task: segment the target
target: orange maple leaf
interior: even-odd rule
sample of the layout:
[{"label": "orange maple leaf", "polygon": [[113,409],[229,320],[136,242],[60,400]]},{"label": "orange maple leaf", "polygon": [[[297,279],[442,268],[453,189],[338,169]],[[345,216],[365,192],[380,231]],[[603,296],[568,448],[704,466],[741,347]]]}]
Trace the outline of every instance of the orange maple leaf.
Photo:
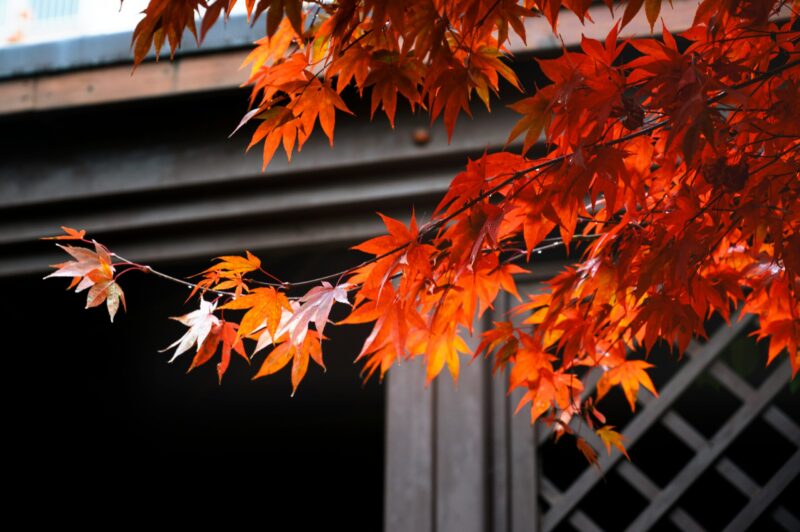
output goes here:
[{"label": "orange maple leaf", "polygon": [[263,377],[277,372],[287,365],[289,361],[293,361],[291,372],[292,390],[293,397],[297,388],[307,372],[309,357],[319,365],[324,368],[322,357],[320,338],[316,331],[309,330],[298,345],[287,341],[277,345],[267,357],[259,370],[253,379]]},{"label": "orange maple leaf", "polygon": [[576,439],[576,445],[578,449],[583,455],[590,464],[595,466],[600,469],[598,461],[598,456],[596,451],[589,444],[584,438],[578,436]]},{"label": "orange maple leaf", "polygon": [[188,367],[187,373],[200,366],[206,363],[213,357],[217,350],[220,343],[222,344],[221,359],[216,368],[220,385],[229,365],[232,352],[236,352],[249,364],[249,359],[245,351],[244,346],[241,340],[237,335],[237,329],[238,327],[236,323],[220,320],[219,324],[214,324],[195,355],[189,368]]},{"label": "orange maple leaf", "polygon": [[625,455],[625,456],[630,462],[630,458],[623,444],[624,436],[615,430],[613,426],[607,425],[596,430],[597,435],[605,445],[608,453],[610,456],[612,445]]},{"label": "orange maple leaf", "polygon": [[62,230],[67,234],[47,237],[41,237],[42,240],[83,240],[86,234],[86,230],[78,230],[65,226],[61,226]]},{"label": "orange maple leaf", "polygon": [[260,329],[266,327],[271,336],[275,335],[281,323],[282,314],[284,310],[292,311],[293,310],[286,295],[272,287],[253,289],[250,293],[236,298],[223,305],[219,309],[247,310],[240,323],[237,334],[240,338],[248,336]]},{"label": "orange maple leaf", "polygon": [[597,398],[598,400],[605,396],[611,386],[620,385],[630,405],[632,411],[635,411],[635,406],[639,388],[641,384],[657,398],[658,394],[652,381],[645,370],[654,366],[642,360],[626,360],[605,372],[597,384]]}]

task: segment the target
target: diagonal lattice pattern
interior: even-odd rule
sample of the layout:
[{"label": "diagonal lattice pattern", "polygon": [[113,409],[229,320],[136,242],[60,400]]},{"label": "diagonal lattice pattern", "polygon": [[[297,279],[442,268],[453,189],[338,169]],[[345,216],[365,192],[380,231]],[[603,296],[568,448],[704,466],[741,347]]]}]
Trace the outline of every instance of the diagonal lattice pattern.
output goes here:
[{"label": "diagonal lattice pattern", "polygon": [[[660,486],[636,465],[621,459],[622,455],[616,451],[609,456],[601,452],[600,467],[605,472],[614,471],[648,502],[628,526],[629,531],[648,530],[665,518],[682,531],[701,531],[705,529],[679,503],[681,496],[707,471],[713,470],[746,498],[747,502],[730,521],[725,531],[746,530],[771,507],[774,501],[800,473],[800,426],[771,402],[790,378],[788,361],[779,364],[759,386],[754,388],[719,358],[721,354],[731,341],[744,331],[750,320],[745,319],[728,328],[720,328],[705,344],[693,343],[688,350],[690,357],[663,388],[658,401],[645,393],[640,394],[639,401],[645,406],[626,426],[623,433],[630,447],[657,425],[663,426],[695,454],[665,486]],[[768,481],[760,485],[724,453],[747,427],[759,418],[796,447],[794,452]],[[705,371],[740,401],[740,405],[709,439],[705,437],[673,408],[675,403]],[[551,531],[566,521],[576,530],[589,532],[603,529],[579,507],[581,502],[603,477],[596,470],[587,468],[566,490],[560,490],[543,474],[539,477],[540,494],[550,507],[541,516],[541,529]],[[779,505],[770,512],[775,526],[791,531],[800,529],[798,519],[785,507]],[[604,446],[590,431],[583,435],[598,452]],[[539,446],[547,439],[543,433],[538,439]]]}]

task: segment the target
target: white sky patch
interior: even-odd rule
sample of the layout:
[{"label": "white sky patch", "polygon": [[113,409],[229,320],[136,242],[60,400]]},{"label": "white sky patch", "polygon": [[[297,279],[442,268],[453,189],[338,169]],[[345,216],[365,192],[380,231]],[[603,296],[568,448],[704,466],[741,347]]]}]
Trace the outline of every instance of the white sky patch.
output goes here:
[{"label": "white sky patch", "polygon": [[[0,48],[23,44],[32,44],[65,40],[79,37],[132,32],[141,17],[141,13],[147,4],[148,0],[123,0],[121,8],[119,0],[0,0]],[[239,2],[233,13],[244,13],[245,2]]]}]

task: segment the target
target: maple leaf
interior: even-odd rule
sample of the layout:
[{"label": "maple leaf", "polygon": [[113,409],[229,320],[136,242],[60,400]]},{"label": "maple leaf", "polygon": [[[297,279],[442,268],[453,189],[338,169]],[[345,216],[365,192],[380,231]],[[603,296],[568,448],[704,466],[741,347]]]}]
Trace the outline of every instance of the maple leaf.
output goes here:
[{"label": "maple leaf", "polygon": [[41,240],[84,240],[86,232],[85,230],[78,230],[65,226],[61,226],[62,230],[67,234],[48,237],[42,237]]},{"label": "maple leaf", "polygon": [[307,331],[302,340],[298,343],[284,342],[276,346],[267,357],[253,379],[263,377],[277,372],[287,365],[289,361],[293,361],[291,373],[292,389],[292,397],[307,372],[309,357],[319,365],[324,368],[321,349],[321,335],[314,331]]},{"label": "maple leaf", "polygon": [[612,445],[620,451],[630,462],[630,458],[623,444],[624,436],[618,432],[614,430],[614,426],[607,425],[600,428],[595,431],[597,435],[606,446],[607,452],[610,457]]},{"label": "maple leaf", "polygon": [[[245,60],[243,66],[250,64],[251,76],[255,75],[270,62],[275,62],[283,59],[292,45],[296,43],[301,39],[300,35],[296,33],[287,19],[284,19],[275,34],[271,36],[261,38],[255,42],[255,47]],[[249,112],[247,115],[259,113],[258,109]],[[244,124],[240,123],[239,127]]]},{"label": "maple leaf", "polygon": [[515,336],[516,330],[511,322],[506,321],[504,322],[493,322],[494,327],[482,333],[480,343],[476,349],[473,356],[476,358],[483,354],[487,357],[494,353],[495,361],[494,371],[503,362],[507,362],[519,349],[519,341]]},{"label": "maple leaf", "polygon": [[276,331],[271,332],[268,327],[268,319],[265,319],[253,332],[253,334],[258,334],[257,343],[253,351],[253,355],[265,348],[285,340],[286,334],[286,328],[289,321],[300,306],[296,301],[289,301],[290,305],[288,309],[286,307],[282,307]]},{"label": "maple leaf", "polygon": [[462,111],[470,117],[472,116],[469,101],[471,91],[473,87],[469,72],[462,64],[455,62],[450,62],[426,80],[430,111],[432,122],[442,113],[449,142],[452,138],[458,114]]},{"label": "maple leaf", "polygon": [[531,166],[531,161],[525,157],[507,152],[487,153],[477,159],[469,161],[465,171],[458,174],[453,180],[444,196],[434,211],[434,215],[439,214],[446,217],[461,209],[471,201],[475,201],[477,197],[493,186],[498,175],[507,175],[519,172],[523,172]]},{"label": "maple leaf", "polygon": [[464,340],[458,333],[454,323],[450,322],[443,330],[435,332],[424,338],[419,338],[417,343],[412,347],[412,351],[424,353],[426,364],[426,386],[430,384],[441,372],[446,365],[453,379],[457,383],[460,370],[460,362],[459,353],[467,353],[471,351]]},{"label": "maple leaf", "polygon": [[642,360],[626,360],[605,372],[597,384],[597,398],[598,400],[605,396],[611,386],[620,385],[630,405],[632,411],[635,411],[635,406],[639,388],[641,384],[656,397],[658,397],[654,384],[645,370],[654,366]]},{"label": "maple leaf", "polygon": [[261,267],[261,263],[260,259],[248,251],[246,251],[246,256],[221,256],[217,258],[220,262],[208,268],[205,272],[211,272],[213,271],[220,272],[226,275],[243,274],[257,270]]},{"label": "maple leaf", "polygon": [[795,378],[800,368],[800,350],[798,350],[798,343],[800,343],[800,324],[797,319],[780,319],[768,321],[763,320],[759,330],[752,334],[757,334],[759,340],[769,336],[769,344],[767,364],[769,364],[785,349],[788,354],[792,369],[792,378]]},{"label": "maple leaf", "polygon": [[335,123],[335,110],[337,109],[352,115],[352,113],[336,91],[327,82],[323,83],[313,83],[313,88],[306,89],[301,97],[296,100],[289,106],[292,111],[299,119],[303,132],[303,137],[307,137],[312,130],[315,122],[318,118],[323,131],[328,138],[331,146],[333,145],[333,138]]},{"label": "maple leaf", "polygon": [[274,36],[284,16],[291,24],[296,33],[300,34],[303,32],[302,23],[302,0],[261,0],[256,12],[257,13],[265,9],[267,10],[267,36]]},{"label": "maple leaf", "polygon": [[627,25],[641,9],[644,4],[647,19],[650,25],[652,31],[661,9],[662,0],[629,0],[623,15],[621,27],[623,27]]},{"label": "maple leaf", "polygon": [[[366,87],[366,80],[372,69],[370,67],[373,60],[370,51],[361,46],[360,47],[357,43],[343,51],[337,61],[332,63],[329,71],[332,75],[336,74],[336,89],[339,94],[354,81],[358,88]],[[363,94],[363,90],[360,90],[360,94]],[[389,120],[393,120],[392,116]]]},{"label": "maple leaf", "polygon": [[222,343],[221,358],[216,368],[218,377],[220,383],[229,366],[231,356],[232,352],[237,352],[249,365],[249,358],[248,358],[241,339],[237,334],[237,327],[235,323],[227,322],[223,322],[221,329],[222,329],[219,335]]},{"label": "maple leaf", "polygon": [[[85,248],[58,244],[56,245],[76,259],[76,260],[58,264],[52,266],[58,270],[44,277],[45,279],[53,277],[85,277],[93,271],[101,271],[108,276],[113,274],[114,270],[109,252],[105,247],[95,242],[95,251]],[[95,282],[88,278],[79,288],[79,290],[84,289]]]},{"label": "maple leaf", "polygon": [[178,321],[189,328],[183,336],[159,352],[164,352],[177,346],[175,351],[169,362],[172,363],[178,356],[187,351],[195,344],[198,352],[200,351],[207,337],[211,333],[212,328],[220,326],[220,320],[214,314],[216,307],[216,303],[207,301],[201,298],[200,305],[198,309],[184,315],[170,318]]},{"label": "maple leaf", "polygon": [[[421,104],[421,98],[418,87],[422,80],[419,74],[420,67],[415,60],[396,53],[385,51],[381,51],[371,56],[370,70],[363,83],[365,87],[372,86],[370,113],[371,118],[379,106],[383,109],[393,128],[394,124],[398,93],[404,96],[413,110],[417,104]],[[357,70],[353,75],[358,76]]]},{"label": "maple leaf", "polygon": [[217,290],[227,290],[234,289],[234,293],[237,298],[244,292],[249,292],[250,288],[244,277],[245,274],[261,269],[261,260],[247,250],[245,256],[225,256],[217,257],[216,260],[221,261],[196,275],[203,275],[204,279],[197,283],[188,299],[192,297],[197,291],[211,289]]},{"label": "maple leaf", "polygon": [[206,363],[213,357],[217,350],[219,345],[222,344],[221,359],[216,368],[220,385],[229,365],[232,352],[237,352],[249,365],[249,359],[245,351],[244,346],[241,340],[237,335],[237,331],[238,327],[236,323],[220,320],[218,324],[214,324],[197,351],[187,372],[187,373],[200,366]]},{"label": "maple leaf", "polygon": [[237,335],[241,338],[248,336],[260,329],[265,327],[273,337],[281,324],[281,317],[285,310],[293,310],[286,295],[272,287],[254,289],[248,294],[238,297],[223,305],[220,309],[247,310],[240,323]]},{"label": "maple leaf", "polygon": [[328,281],[323,281],[321,286],[314,287],[300,298],[300,306],[293,314],[286,324],[277,331],[278,338],[284,333],[288,333],[292,344],[301,345],[308,331],[309,324],[313,321],[317,332],[321,339],[334,301],[349,305],[347,290],[350,286],[347,282],[334,287]]},{"label": "maple leaf", "polygon": [[91,272],[88,276],[93,282],[87,295],[87,301],[86,308],[98,306],[105,302],[112,323],[121,303],[124,309],[126,306],[124,294],[121,288],[113,279],[105,277],[101,272]]},{"label": "maple leaf", "polygon": [[551,106],[554,93],[554,85],[549,85],[539,91],[533,96],[508,106],[517,113],[524,115],[512,129],[506,142],[508,145],[521,134],[526,132],[523,144],[523,154],[529,151],[532,146],[537,143],[539,139],[550,123],[552,115]]},{"label": "maple leaf", "polygon": [[501,289],[519,299],[520,297],[512,275],[530,273],[525,269],[513,264],[500,264],[498,254],[486,254],[478,260],[471,273],[462,276],[457,284],[463,289],[471,304],[464,305],[468,318],[474,314],[475,302],[478,302],[478,317],[482,317],[486,310],[491,308]]},{"label": "maple leaf", "polygon": [[576,445],[578,449],[583,455],[590,464],[600,468],[599,466],[597,452],[591,446],[584,438],[578,436],[576,439]]},{"label": "maple leaf", "polygon": [[150,0],[144,12],[144,18],[138,23],[133,32],[132,47],[134,51],[134,66],[139,65],[153,45],[158,56],[165,40],[170,44],[171,58],[179,44],[185,28],[189,29],[191,33],[197,37],[197,33],[195,25],[195,13],[199,11],[199,7],[206,4],[205,0]]},{"label": "maple leaf", "polygon": [[124,294],[120,286],[114,280],[115,269],[112,264],[111,254],[106,247],[94,241],[95,251],[82,247],[56,244],[77,260],[53,265],[57,270],[45,277],[45,279],[53,277],[71,277],[73,280],[69,288],[75,287],[75,291],[79,292],[88,289],[86,308],[94,307],[106,302],[108,312],[112,323],[121,303],[125,308],[125,301]]},{"label": "maple leaf", "polygon": [[394,251],[403,252],[402,248],[417,239],[419,234],[415,218],[412,214],[412,218],[409,229],[400,221],[380,213],[378,213],[385,225],[389,234],[376,237],[353,247],[354,249],[378,256],[384,255]]},{"label": "maple leaf", "polygon": [[419,278],[428,276],[432,273],[431,262],[436,250],[432,245],[420,243],[420,232],[413,210],[408,229],[401,221],[378,213],[386,226],[389,234],[375,237],[352,248],[375,256],[375,261],[357,269],[356,274],[349,279],[350,285],[361,285],[361,289],[356,297],[356,304],[360,303],[363,298],[380,299],[387,293],[391,291],[389,282],[398,271],[403,271],[399,287],[401,291],[420,289]]},{"label": "maple leaf", "polygon": [[248,150],[260,141],[264,140],[262,170],[266,168],[280,145],[283,144],[288,160],[291,160],[291,154],[297,140],[300,123],[291,110],[281,106],[276,106],[265,110],[256,116],[263,120],[254,133],[248,146]]},{"label": "maple leaf", "polygon": [[[396,299],[396,291],[388,284],[380,299],[364,301],[358,306],[343,320],[338,324],[353,324],[374,322],[373,329],[365,340],[356,361],[368,357],[364,370],[366,374],[365,378],[369,378],[376,369],[381,368],[381,378],[396,360],[405,355],[410,334],[420,330],[424,330],[428,327],[413,305],[404,305]],[[416,350],[423,353],[425,347],[421,347]]]},{"label": "maple leaf", "polygon": [[528,391],[524,394],[516,408],[517,413],[526,403],[531,402],[531,422],[533,422],[553,407],[563,410],[569,410],[580,402],[580,394],[583,389],[583,382],[574,374],[561,371],[553,371],[549,357],[534,348],[527,346],[521,353],[526,357],[516,363],[514,369],[518,364],[521,368],[512,374],[511,387],[517,386],[523,383],[528,386]]}]

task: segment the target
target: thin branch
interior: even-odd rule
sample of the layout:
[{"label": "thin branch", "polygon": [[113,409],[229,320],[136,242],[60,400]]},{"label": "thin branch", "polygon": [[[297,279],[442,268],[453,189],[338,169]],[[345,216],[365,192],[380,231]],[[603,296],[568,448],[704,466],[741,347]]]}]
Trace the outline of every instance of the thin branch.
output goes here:
[{"label": "thin branch", "polygon": [[180,278],[169,275],[160,271],[156,270],[148,265],[144,265],[136,263],[125,258],[114,252],[109,253],[115,257],[137,269],[145,273],[150,273],[162,278],[185,286],[193,289],[198,288],[202,290],[223,296],[234,297],[236,296],[233,292],[223,291],[200,287],[195,283],[190,282]]}]

